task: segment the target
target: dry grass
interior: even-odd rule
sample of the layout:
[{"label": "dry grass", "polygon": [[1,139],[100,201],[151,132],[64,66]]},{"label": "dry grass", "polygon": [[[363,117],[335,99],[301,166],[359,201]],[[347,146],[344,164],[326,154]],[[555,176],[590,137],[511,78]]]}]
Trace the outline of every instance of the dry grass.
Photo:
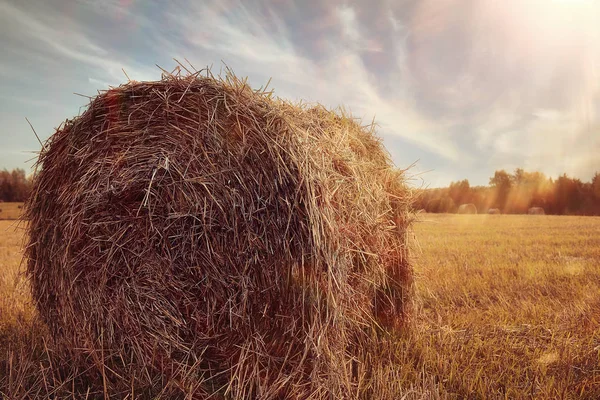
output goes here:
[{"label": "dry grass", "polygon": [[23,203],[19,202],[2,202],[0,205],[0,220],[18,220],[21,216],[23,212]]},{"label": "dry grass", "polygon": [[23,233],[17,221],[0,221],[0,329],[0,339],[9,328],[15,325],[18,319],[25,319],[30,320],[34,312],[29,303],[30,296],[26,287],[23,287],[23,280],[19,273],[19,268],[22,257],[22,248]]},{"label": "dry grass", "polygon": [[[416,233],[422,249],[417,260],[417,290],[421,299],[421,311],[416,319],[414,333],[383,350],[379,356],[389,358],[395,367],[381,372],[410,399],[425,398],[517,399],[522,398],[556,399],[567,398],[598,399],[600,393],[600,217],[538,217],[503,215],[485,215],[471,216],[426,214],[416,226]],[[10,392],[7,363],[9,345],[14,350],[21,348],[18,343],[29,342],[38,356],[43,353],[42,330],[33,323],[34,331],[30,334],[33,309],[28,305],[28,296],[14,284],[20,258],[19,235],[5,229],[12,225],[0,221],[0,339],[0,363],[6,363],[0,373],[0,392]],[[18,377],[12,377],[13,386]]]},{"label": "dry grass", "polygon": [[[37,318],[35,309],[32,303],[28,285],[23,275],[21,268],[23,236],[24,232],[16,221],[0,221],[0,397],[12,398],[14,394],[24,392],[23,388],[33,395],[29,398],[34,398],[36,393],[44,392],[42,382],[29,380],[30,376],[44,368],[38,362],[43,356],[43,341],[48,338],[44,327]],[[35,386],[29,391],[28,386]]]},{"label": "dry grass", "polygon": [[408,381],[419,379],[422,373],[438,382],[443,393],[465,398],[584,398],[595,399],[600,397],[600,218],[589,217],[469,216],[436,215],[426,214],[416,228],[423,252],[417,262],[417,290],[422,300],[422,310],[415,336],[406,349],[417,361],[418,369],[410,369],[404,378]]}]

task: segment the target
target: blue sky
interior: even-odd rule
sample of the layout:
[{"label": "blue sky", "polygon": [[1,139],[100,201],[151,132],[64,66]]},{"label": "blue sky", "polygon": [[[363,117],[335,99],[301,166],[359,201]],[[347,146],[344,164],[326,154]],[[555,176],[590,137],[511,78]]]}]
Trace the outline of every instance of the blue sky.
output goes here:
[{"label": "blue sky", "polygon": [[0,0],[0,27],[2,47],[0,58],[0,168],[29,168],[40,146],[25,120],[27,116],[42,139],[49,137],[61,122],[82,112],[88,100],[72,93],[88,95],[127,81],[122,69],[134,80],[158,80],[161,74],[155,63],[169,70],[176,66],[172,58],[187,59],[197,68],[212,66],[216,72],[226,63],[237,75],[248,76],[252,86],[259,87],[272,78],[271,85],[280,97],[344,107],[368,123],[375,117],[380,135],[399,168],[419,161],[413,172],[429,186],[441,186],[466,177],[474,184],[486,184],[495,170],[522,167],[555,176],[563,172],[588,180],[600,166],[600,1],[593,0],[435,0],[405,1],[377,0],[346,2],[342,1],[240,0],[193,1],[72,0],[14,1]]}]

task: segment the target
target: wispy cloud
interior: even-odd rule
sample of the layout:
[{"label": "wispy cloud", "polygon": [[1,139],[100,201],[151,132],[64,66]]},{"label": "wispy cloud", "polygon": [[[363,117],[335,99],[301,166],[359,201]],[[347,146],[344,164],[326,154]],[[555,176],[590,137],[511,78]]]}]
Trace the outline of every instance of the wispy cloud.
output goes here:
[{"label": "wispy cloud", "polygon": [[322,103],[330,107],[341,105],[369,123],[374,116],[380,132],[399,166],[405,166],[420,158],[419,170],[436,170],[427,177],[436,184],[469,176],[477,183],[486,183],[494,169],[522,166],[541,170],[551,175],[565,172],[587,178],[599,167],[596,155],[600,150],[600,5],[599,1],[521,0],[487,0],[353,1],[281,0],[209,0],[201,2],[184,0],[169,3],[77,0],[52,0],[37,4],[0,0],[0,31],[6,56],[0,62],[0,79],[7,90],[22,93],[12,100],[0,96],[7,131],[1,139],[15,148],[37,146],[25,132],[30,128],[21,122],[21,113],[29,114],[43,132],[52,133],[52,126],[77,112],[82,100],[69,94],[75,92],[89,93],[126,81],[122,68],[134,80],[155,80],[161,75],[154,63],[169,69],[173,64],[172,57],[189,59],[198,69],[212,64],[217,70],[224,62],[240,75],[249,75],[251,84],[257,87],[271,78],[277,94],[285,98]]},{"label": "wispy cloud", "polygon": [[400,82],[390,82],[389,90],[395,91],[393,96],[382,96],[373,82],[375,78],[363,63],[360,52],[366,47],[354,42],[360,38],[354,9],[347,5],[332,9],[333,23],[341,33],[341,37],[336,36],[320,38],[323,47],[329,48],[330,56],[326,59],[312,59],[299,53],[282,21],[277,15],[261,13],[241,2],[229,3],[225,6],[218,2],[172,11],[171,18],[182,26],[182,40],[187,41],[180,51],[189,51],[193,54],[210,52],[221,55],[232,65],[243,66],[243,73],[261,77],[265,80],[271,76],[279,94],[291,98],[301,98],[332,105],[343,104],[360,117],[369,120],[375,117],[384,135],[399,136],[440,156],[455,160],[459,157],[458,150],[452,141],[444,135],[444,126],[423,118],[412,109],[408,95]]},{"label": "wispy cloud", "polygon": [[0,12],[4,21],[9,21],[12,28],[12,34],[21,38],[39,52],[45,53],[48,61],[56,62],[58,58],[66,64],[80,63],[92,71],[97,71],[114,83],[122,82],[123,76],[122,68],[126,68],[142,79],[152,79],[155,75],[153,69],[148,66],[131,65],[123,60],[118,60],[118,55],[112,53],[107,49],[91,40],[80,27],[64,15],[54,11],[36,14],[22,10],[18,7],[7,3],[0,3]]}]

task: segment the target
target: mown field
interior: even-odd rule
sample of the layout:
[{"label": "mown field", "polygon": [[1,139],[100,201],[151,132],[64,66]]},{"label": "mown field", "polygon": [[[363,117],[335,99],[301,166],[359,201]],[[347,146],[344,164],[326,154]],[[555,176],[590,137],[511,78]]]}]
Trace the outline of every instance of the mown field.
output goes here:
[{"label": "mown field", "polygon": [[465,398],[600,398],[600,217],[480,215],[471,216],[425,214],[415,230],[422,249],[416,261],[417,289],[421,299],[421,312],[416,323],[415,333],[408,346],[409,352],[418,362],[411,368],[407,368],[406,380],[431,379],[441,394]]},{"label": "mown field", "polygon": [[[509,399],[533,398],[546,399],[580,398],[600,399],[600,217],[575,217],[487,215],[473,216],[423,214],[416,226],[415,264],[418,304],[412,331],[400,340],[390,357],[396,364],[392,376],[404,385],[406,398]],[[32,381],[41,388],[52,387],[52,367],[44,356],[45,342],[43,326],[36,322],[25,284],[19,274],[22,232],[12,221],[0,221],[0,392],[7,396],[27,393]]]},{"label": "mown field", "polygon": [[15,220],[19,219],[23,210],[23,203],[17,202],[0,202],[0,220]]}]

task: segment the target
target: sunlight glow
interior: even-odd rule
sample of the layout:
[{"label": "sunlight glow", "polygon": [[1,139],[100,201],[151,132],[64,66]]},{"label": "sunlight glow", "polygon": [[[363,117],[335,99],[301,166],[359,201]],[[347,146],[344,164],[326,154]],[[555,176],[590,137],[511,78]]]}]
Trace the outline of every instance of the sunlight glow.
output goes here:
[{"label": "sunlight glow", "polygon": [[561,4],[578,5],[584,4],[588,4],[593,2],[593,0],[551,0],[552,2]]}]

